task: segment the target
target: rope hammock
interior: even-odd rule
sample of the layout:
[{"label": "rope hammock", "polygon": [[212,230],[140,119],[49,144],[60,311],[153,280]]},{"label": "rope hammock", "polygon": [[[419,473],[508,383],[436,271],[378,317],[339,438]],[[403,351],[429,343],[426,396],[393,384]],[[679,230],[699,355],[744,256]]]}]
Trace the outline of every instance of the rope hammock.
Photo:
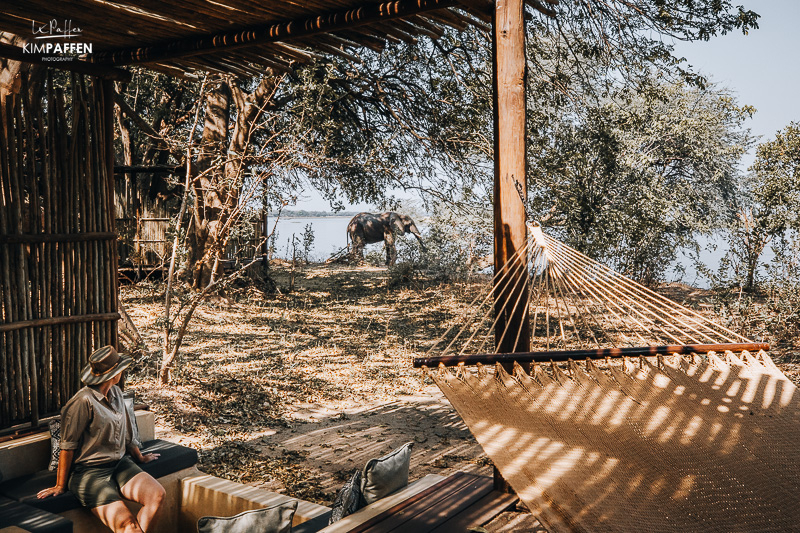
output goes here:
[{"label": "rope hammock", "polygon": [[[740,351],[745,347],[751,350],[764,349],[766,345],[757,343],[715,322],[694,310],[681,305],[618,273],[545,234],[538,225],[529,224],[529,240],[507,262],[508,268],[499,271],[493,278],[490,290],[473,301],[466,314],[437,340],[428,352],[428,357],[414,361],[417,366],[435,367],[440,363],[450,366],[469,360],[476,361],[474,354],[493,353],[494,347],[513,337],[518,340],[522,330],[512,331],[510,321],[499,333],[495,331],[502,315],[526,313],[530,322],[532,349],[550,352],[544,360],[558,360],[556,351],[579,350],[572,357],[579,356],[591,347],[594,357],[618,353],[637,354],[629,347],[648,348],[650,353],[658,353],[651,348],[662,346],[712,346]],[[512,295],[502,299],[497,309],[497,295]],[[610,348],[623,348],[622,352],[606,351]],[[674,349],[661,352],[673,353],[682,351]],[[514,360],[525,360],[516,354]],[[500,358],[487,358],[493,363]],[[527,291],[519,289],[525,285],[529,287]],[[708,352],[702,348],[693,352]]]},{"label": "rope hammock", "polygon": [[[415,366],[437,367],[429,372],[511,487],[550,532],[661,531],[800,531],[800,423],[800,397],[794,384],[783,375],[762,348],[767,348],[622,276],[547,235],[533,225],[528,243],[518,254],[517,267],[499,272],[487,297],[478,299],[466,318],[445,334],[427,357],[415,360]],[[490,354],[503,336],[521,334],[504,327],[494,335],[497,318],[493,305],[494,293],[515,294],[514,285],[527,281],[529,289],[509,305],[529,313],[532,352],[521,354]],[[469,369],[476,359],[497,364]],[[584,364],[573,361],[575,353],[587,358]]]}]

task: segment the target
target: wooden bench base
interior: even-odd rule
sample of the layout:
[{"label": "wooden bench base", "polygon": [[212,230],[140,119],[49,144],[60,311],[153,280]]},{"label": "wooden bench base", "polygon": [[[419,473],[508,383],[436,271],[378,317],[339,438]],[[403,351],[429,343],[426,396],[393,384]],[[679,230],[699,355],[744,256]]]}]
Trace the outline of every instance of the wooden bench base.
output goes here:
[{"label": "wooden bench base", "polygon": [[514,505],[519,500],[515,495],[493,490],[492,478],[459,472],[447,478],[434,475],[427,476],[402,490],[368,506],[319,531],[319,533],[386,533],[393,532],[436,533],[463,532],[474,526],[479,526],[489,521],[498,514]]}]

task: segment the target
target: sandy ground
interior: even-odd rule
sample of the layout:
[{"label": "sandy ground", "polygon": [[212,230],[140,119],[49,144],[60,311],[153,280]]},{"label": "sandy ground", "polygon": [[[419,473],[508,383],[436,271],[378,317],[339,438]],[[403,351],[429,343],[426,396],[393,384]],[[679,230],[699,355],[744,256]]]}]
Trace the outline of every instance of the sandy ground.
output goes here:
[{"label": "sandy ground", "polygon": [[[128,382],[141,400],[151,405],[157,416],[157,435],[198,449],[202,471],[327,505],[350,474],[368,461],[406,442],[414,441],[410,476],[412,480],[431,473],[446,475],[461,470],[491,476],[490,462],[439,390],[411,365],[412,357],[424,355],[434,340],[462,317],[475,296],[485,290],[485,281],[447,285],[432,284],[417,277],[398,285],[386,269],[315,265],[296,272],[292,292],[285,292],[292,282],[285,266],[272,272],[282,293],[265,294],[251,287],[232,290],[224,297],[215,297],[198,308],[168,386],[159,386],[154,379],[162,343],[163,285],[146,283],[122,287],[122,298],[150,351],[136,363]],[[543,531],[526,512],[506,512],[486,528],[490,531]],[[703,295],[688,287],[675,285],[664,290],[678,301],[699,301]],[[796,381],[800,373],[797,363],[784,363],[781,368]]]},{"label": "sandy ground", "polygon": [[[433,340],[456,319],[481,287],[480,283],[441,287],[417,282],[391,289],[387,269],[314,266],[296,274],[295,290],[287,294],[264,295],[248,288],[198,308],[169,387],[158,387],[154,377],[159,355],[163,286],[146,284],[124,287],[122,295],[129,313],[147,343],[150,355],[138,361],[129,382],[140,400],[150,404],[157,415],[158,436],[194,447],[200,452],[200,468],[206,472],[328,505],[346,478],[366,462],[406,442],[414,441],[411,469],[412,480],[430,473],[446,475],[459,470],[492,475],[489,461],[438,389],[410,364],[413,357],[423,355]],[[288,272],[276,274],[279,287],[288,287]]]}]

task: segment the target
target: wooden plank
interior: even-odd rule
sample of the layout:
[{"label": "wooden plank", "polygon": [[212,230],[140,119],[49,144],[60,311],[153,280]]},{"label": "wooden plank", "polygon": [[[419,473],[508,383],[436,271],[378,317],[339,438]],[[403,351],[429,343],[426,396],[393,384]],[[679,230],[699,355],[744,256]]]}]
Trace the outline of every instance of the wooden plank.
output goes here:
[{"label": "wooden plank", "polygon": [[447,478],[436,475],[429,475],[386,497],[352,514],[347,516],[319,531],[318,533],[350,533],[363,530],[363,525],[377,523],[393,512],[397,511],[430,494],[440,488],[456,481],[462,476],[461,472]]},{"label": "wooden plank", "polygon": [[451,517],[460,513],[492,491],[493,482],[491,478],[463,473],[458,481],[440,489],[423,499],[392,515],[365,531],[369,533],[384,533],[410,531],[425,533],[430,531],[447,520]]},{"label": "wooden plank", "polygon": [[466,354],[447,356],[437,356],[418,358],[413,359],[413,366],[417,368],[426,367],[435,368],[440,365],[449,366],[456,366],[462,363],[467,365],[500,363],[504,365],[513,365],[513,362],[523,363],[536,362],[566,362],[571,360],[598,359],[679,354],[683,354],[716,352],[769,351],[770,345],[766,343],[724,343],[716,344],[672,345],[568,350],[559,350],[528,352],[481,354],[470,355]]},{"label": "wooden plank", "polygon": [[[433,502],[437,502],[447,495],[470,483],[470,480],[464,472],[457,472],[441,482],[414,496],[403,501],[353,528],[347,529],[348,533],[356,533],[388,531],[408,520],[407,510],[411,510],[412,515],[418,513],[420,509],[426,509]],[[395,520],[399,516],[403,517],[402,521]]]},{"label": "wooden plank", "polygon": [[27,320],[23,320],[0,324],[0,332],[14,331],[26,328],[40,327],[58,325],[69,325],[90,322],[114,322],[122,318],[118,312],[76,315],[49,317]]},{"label": "wooden plank", "polygon": [[464,486],[469,484],[471,480],[462,472],[457,472],[438,484],[406,500],[352,529],[348,533],[377,533],[391,531],[397,526],[407,522],[409,518],[419,513],[421,509],[425,509],[455,491],[459,490]]},{"label": "wooden plank", "polygon": [[493,490],[461,512],[456,515],[449,518],[443,523],[434,528],[430,533],[463,533],[473,528],[487,523],[499,514],[514,506],[520,499],[514,494]]},{"label": "wooden plank", "polygon": [[16,234],[0,235],[0,244],[11,244],[22,243],[26,244],[35,243],[48,243],[61,242],[68,243],[104,240],[117,240],[117,234],[113,232],[88,232],[84,233],[49,234],[45,233],[31,234]]}]

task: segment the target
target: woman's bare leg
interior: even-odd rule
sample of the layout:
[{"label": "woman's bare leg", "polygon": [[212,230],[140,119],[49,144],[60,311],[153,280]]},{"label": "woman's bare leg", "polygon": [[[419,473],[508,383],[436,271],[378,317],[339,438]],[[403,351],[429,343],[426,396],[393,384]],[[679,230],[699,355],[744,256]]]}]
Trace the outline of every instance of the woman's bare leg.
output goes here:
[{"label": "woman's bare leg", "polygon": [[90,509],[99,519],[115,533],[143,533],[136,519],[132,514],[123,501],[117,501],[112,503]]},{"label": "woman's bare leg", "polygon": [[136,518],[142,531],[146,533],[150,530],[154,523],[165,496],[165,490],[154,478],[145,472],[141,472],[135,476],[120,489],[122,496],[127,499],[143,505]]}]

